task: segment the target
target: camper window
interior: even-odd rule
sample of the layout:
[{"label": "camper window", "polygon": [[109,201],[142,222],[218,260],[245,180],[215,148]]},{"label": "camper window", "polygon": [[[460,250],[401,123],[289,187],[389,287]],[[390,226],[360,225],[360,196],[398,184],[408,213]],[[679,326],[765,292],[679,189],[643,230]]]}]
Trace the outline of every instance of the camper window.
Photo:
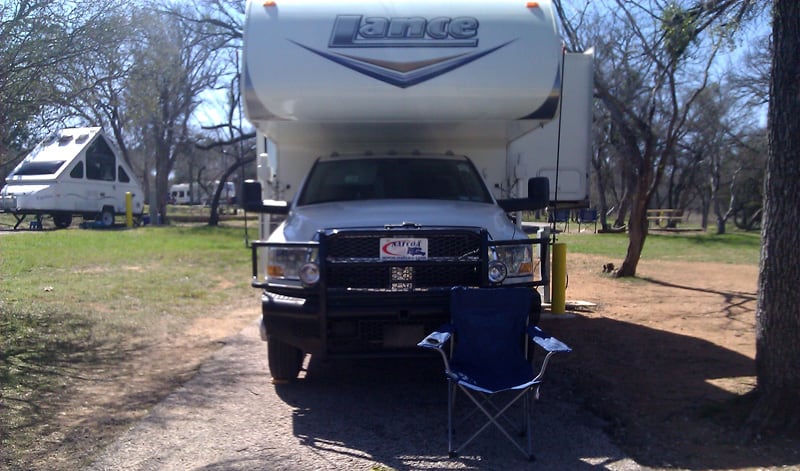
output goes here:
[{"label": "camper window", "polygon": [[62,160],[60,161],[43,161],[39,162],[33,161],[25,163],[16,171],[12,174],[15,176],[32,175],[48,175],[55,174],[64,163],[66,161]]},{"label": "camper window", "polygon": [[86,153],[86,178],[94,180],[114,181],[116,178],[115,174],[116,164],[115,155],[103,138],[100,138],[95,141]]},{"label": "camper window", "polygon": [[129,183],[130,182],[130,178],[121,166],[118,166],[118,178],[119,182],[125,183]]},{"label": "camper window", "polygon": [[84,165],[82,161],[79,161],[75,166],[70,173],[70,177],[76,179],[83,179],[84,177]]}]

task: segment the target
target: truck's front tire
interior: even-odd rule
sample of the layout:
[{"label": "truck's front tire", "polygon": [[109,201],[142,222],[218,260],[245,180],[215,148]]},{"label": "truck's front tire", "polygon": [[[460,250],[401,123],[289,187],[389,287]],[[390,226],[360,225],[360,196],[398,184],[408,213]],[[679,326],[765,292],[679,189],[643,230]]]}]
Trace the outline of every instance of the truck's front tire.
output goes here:
[{"label": "truck's front tire", "polygon": [[302,366],[304,354],[300,349],[271,337],[267,340],[268,362],[271,374],[274,382],[286,382],[295,380]]}]

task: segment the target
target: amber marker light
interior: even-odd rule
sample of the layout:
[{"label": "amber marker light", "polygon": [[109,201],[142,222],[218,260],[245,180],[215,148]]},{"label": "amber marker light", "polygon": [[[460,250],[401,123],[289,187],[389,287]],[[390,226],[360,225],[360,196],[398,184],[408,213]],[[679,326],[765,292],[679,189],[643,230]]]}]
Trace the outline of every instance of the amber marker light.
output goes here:
[{"label": "amber marker light", "polygon": [[527,2],[526,7],[530,9],[533,8],[539,8],[539,2]]},{"label": "amber marker light", "polygon": [[278,4],[274,1],[265,1],[263,4],[264,7],[274,7]]}]

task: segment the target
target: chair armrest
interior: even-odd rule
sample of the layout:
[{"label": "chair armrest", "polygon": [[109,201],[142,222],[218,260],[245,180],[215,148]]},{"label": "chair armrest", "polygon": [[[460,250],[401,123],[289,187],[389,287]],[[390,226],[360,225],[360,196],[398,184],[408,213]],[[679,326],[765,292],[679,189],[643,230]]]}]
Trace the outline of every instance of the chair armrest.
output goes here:
[{"label": "chair armrest", "polygon": [[528,326],[528,334],[533,341],[547,352],[552,353],[565,353],[573,351],[569,346],[556,338],[551,336],[538,327],[536,326]]},{"label": "chair armrest", "polygon": [[451,337],[453,329],[451,324],[444,324],[435,331],[429,334],[421,341],[417,345],[424,348],[431,348],[441,350]]},{"label": "chair armrest", "polygon": [[536,382],[541,382],[547,368],[550,359],[554,354],[571,352],[573,350],[564,343],[546,333],[538,327],[534,326],[529,326],[527,330],[528,334],[533,341],[547,352],[546,356],[542,362],[539,373],[534,380]]}]

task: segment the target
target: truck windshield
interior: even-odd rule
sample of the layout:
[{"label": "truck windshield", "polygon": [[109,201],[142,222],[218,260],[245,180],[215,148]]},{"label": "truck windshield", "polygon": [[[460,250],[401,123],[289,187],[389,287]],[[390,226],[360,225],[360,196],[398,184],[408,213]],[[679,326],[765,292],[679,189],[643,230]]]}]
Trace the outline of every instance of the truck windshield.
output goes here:
[{"label": "truck windshield", "polygon": [[310,174],[298,201],[300,206],[327,202],[372,199],[424,199],[453,200],[486,203],[492,203],[491,196],[473,165],[467,160],[432,158],[403,158],[384,157],[380,158],[347,159],[323,161],[317,162]]}]

